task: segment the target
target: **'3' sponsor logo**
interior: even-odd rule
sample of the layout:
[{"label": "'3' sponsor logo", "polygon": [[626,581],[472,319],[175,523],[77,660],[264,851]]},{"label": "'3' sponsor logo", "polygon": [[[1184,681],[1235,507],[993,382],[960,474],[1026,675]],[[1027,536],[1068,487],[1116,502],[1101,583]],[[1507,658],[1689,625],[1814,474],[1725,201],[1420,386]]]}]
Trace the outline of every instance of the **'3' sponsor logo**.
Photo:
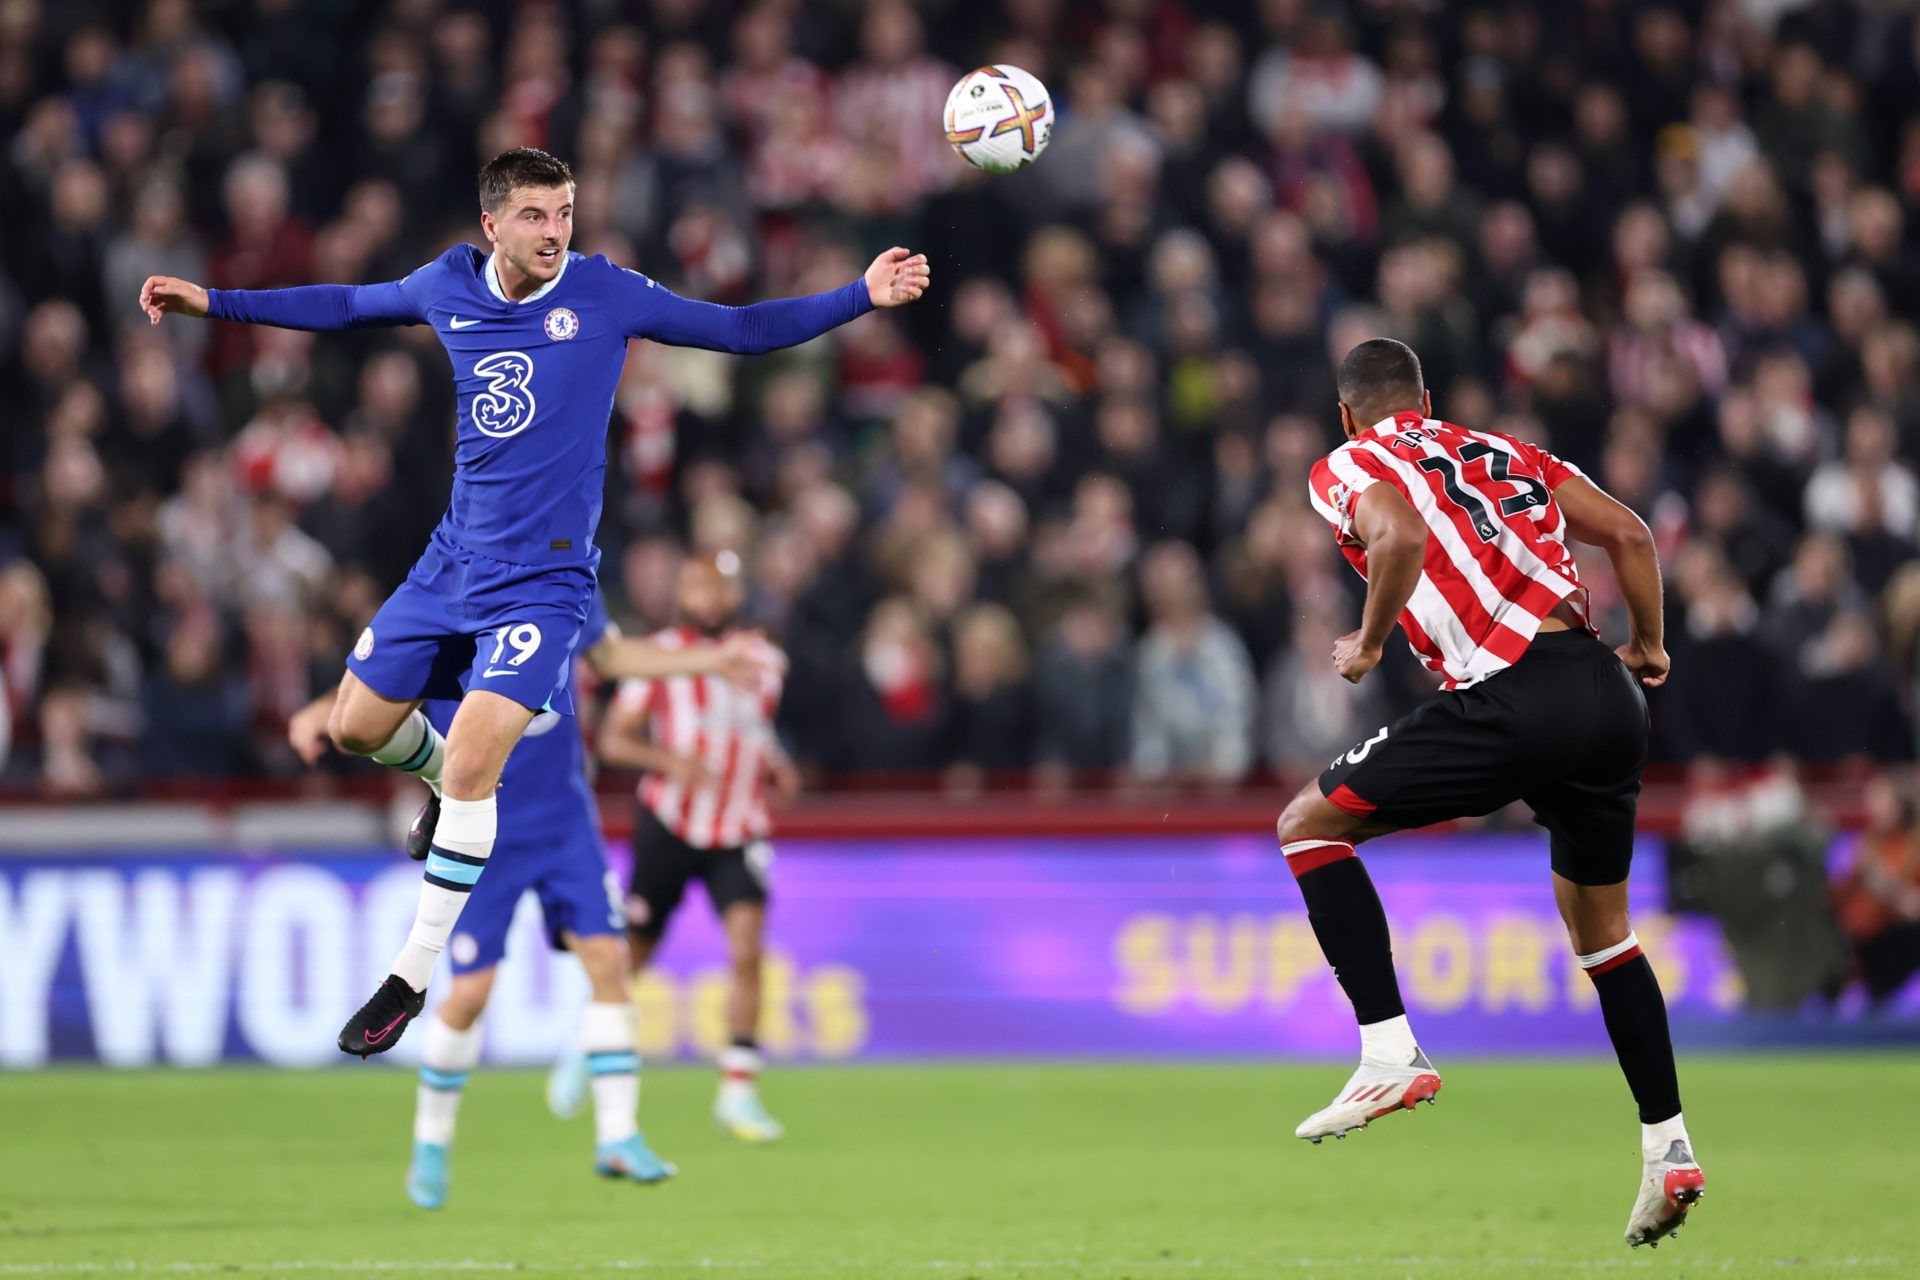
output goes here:
[{"label": "'3' sponsor logo", "polygon": [[533,420],[536,404],[530,385],[533,372],[533,362],[530,356],[516,350],[492,353],[474,364],[474,375],[487,380],[488,386],[474,394],[471,410],[473,424],[482,434],[497,438],[511,437],[526,429]]}]

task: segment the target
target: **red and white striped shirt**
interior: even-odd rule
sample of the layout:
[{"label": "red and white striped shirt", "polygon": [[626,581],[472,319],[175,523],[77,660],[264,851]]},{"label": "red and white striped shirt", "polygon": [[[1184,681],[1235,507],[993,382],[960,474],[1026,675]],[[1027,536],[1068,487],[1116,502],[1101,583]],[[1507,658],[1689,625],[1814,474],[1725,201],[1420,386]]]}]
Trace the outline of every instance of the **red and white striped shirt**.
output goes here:
[{"label": "red and white striped shirt", "polygon": [[1583,472],[1539,448],[1498,433],[1474,432],[1409,411],[1381,421],[1316,464],[1310,478],[1311,503],[1332,526],[1346,558],[1365,577],[1366,554],[1355,538],[1352,522],[1358,496],[1376,483],[1389,483],[1413,504],[1430,530],[1422,573],[1400,621],[1422,663],[1445,678],[1445,688],[1467,687],[1513,664],[1523,655],[1544,618],[1564,599],[1589,629],[1586,594],[1565,541],[1566,519],[1552,496],[1553,488]]},{"label": "red and white striped shirt", "polygon": [[[765,798],[768,767],[783,757],[771,727],[781,697],[787,665],[784,653],[770,643],[761,641],[771,671],[756,690],[745,690],[719,676],[677,676],[661,679],[623,680],[615,700],[623,710],[647,713],[651,742],[662,749],[703,761],[709,780],[691,788],[662,774],[650,774],[639,784],[639,799],[672,833],[698,849],[734,848],[768,836],[772,829]],[[654,644],[674,648],[718,643],[691,628],[675,626],[650,637]]]}]

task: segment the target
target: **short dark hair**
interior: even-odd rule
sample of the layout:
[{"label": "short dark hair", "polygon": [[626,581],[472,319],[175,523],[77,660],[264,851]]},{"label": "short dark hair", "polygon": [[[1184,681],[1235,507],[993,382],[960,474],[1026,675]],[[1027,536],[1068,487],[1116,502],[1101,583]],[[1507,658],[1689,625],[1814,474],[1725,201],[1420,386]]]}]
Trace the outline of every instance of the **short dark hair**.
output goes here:
[{"label": "short dark hair", "polygon": [[562,160],[536,148],[516,147],[503,152],[487,163],[480,171],[478,181],[480,204],[487,211],[497,213],[503,208],[515,189],[523,187],[541,187],[570,186],[575,182],[570,169]]},{"label": "short dark hair", "polygon": [[1423,375],[1418,355],[1406,344],[1389,338],[1376,338],[1359,343],[1344,358],[1336,375],[1339,399],[1351,408],[1405,402],[1411,407],[1417,407],[1424,392]]}]

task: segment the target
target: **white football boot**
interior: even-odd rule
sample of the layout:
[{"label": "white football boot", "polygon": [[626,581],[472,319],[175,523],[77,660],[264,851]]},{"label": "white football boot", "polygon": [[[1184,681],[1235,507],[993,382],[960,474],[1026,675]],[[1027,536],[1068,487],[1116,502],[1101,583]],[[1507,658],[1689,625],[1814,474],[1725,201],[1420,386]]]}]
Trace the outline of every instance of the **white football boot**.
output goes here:
[{"label": "white football boot", "polygon": [[1400,1068],[1363,1062],[1330,1105],[1307,1118],[1296,1129],[1296,1136],[1316,1144],[1329,1135],[1342,1139],[1349,1131],[1366,1127],[1369,1122],[1400,1109],[1412,1110],[1420,1101],[1433,1103],[1443,1081],[1424,1053],[1416,1048],[1411,1063]]},{"label": "white football boot", "polygon": [[1644,1244],[1654,1248],[1662,1238],[1677,1235],[1692,1206],[1704,1196],[1704,1175],[1686,1142],[1675,1138],[1662,1158],[1644,1161],[1642,1181],[1625,1233],[1626,1242],[1634,1249]]}]

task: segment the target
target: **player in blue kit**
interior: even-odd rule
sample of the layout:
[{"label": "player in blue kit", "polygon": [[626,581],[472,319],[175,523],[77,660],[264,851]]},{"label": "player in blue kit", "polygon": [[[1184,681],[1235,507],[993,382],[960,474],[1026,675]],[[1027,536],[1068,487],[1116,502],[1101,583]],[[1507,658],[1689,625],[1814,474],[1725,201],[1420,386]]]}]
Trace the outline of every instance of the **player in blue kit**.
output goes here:
[{"label": "player in blue kit", "polygon": [[[925,258],[897,248],[879,255],[861,279],[824,294],[731,308],[684,299],[636,272],[570,252],[574,187],[567,165],[539,150],[518,147],[494,158],[479,173],[482,228],[493,252],[461,243],[400,281],[360,286],[323,285],[265,291],[210,290],[172,277],[149,277],[139,299],[153,324],[169,312],[314,330],[431,323],[451,358],[457,390],[456,470],[450,506],[408,579],[386,602],[356,644],[327,725],[335,745],[424,778],[439,798],[413,843],[430,845],[416,920],[386,980],[341,1030],[339,1048],[362,1057],[389,1049],[423,1008],[429,975],[494,848],[499,823],[495,791],[508,754],[538,712],[572,710],[566,673],[595,579],[607,427],[628,341],[634,337],[749,355],[805,342],[878,307],[900,306],[922,295],[930,276]],[[419,706],[429,696],[461,703],[443,738]]]},{"label": "player in blue kit", "polygon": [[[609,870],[581,736],[570,720],[550,711],[535,717],[504,766],[499,795],[505,830],[495,849],[497,864],[476,884],[447,950],[454,980],[446,998],[426,1026],[406,1193],[423,1208],[441,1208],[449,1190],[449,1156],[462,1090],[480,1055],[482,1017],[518,903],[527,891],[537,894],[553,946],[575,952],[589,978],[593,994],[580,1022],[579,1049],[589,1070],[596,1129],[595,1170],[603,1176],[656,1184],[677,1172],[652,1152],[636,1125],[639,1071],[621,888]],[[577,654],[602,680],[715,675],[745,686],[758,686],[764,660],[747,638],[724,649],[673,649],[621,636],[594,592],[577,643]],[[288,739],[308,764],[319,760],[338,691],[320,697],[290,718]],[[458,701],[432,700],[422,704],[431,724],[444,733],[457,713]]]}]

